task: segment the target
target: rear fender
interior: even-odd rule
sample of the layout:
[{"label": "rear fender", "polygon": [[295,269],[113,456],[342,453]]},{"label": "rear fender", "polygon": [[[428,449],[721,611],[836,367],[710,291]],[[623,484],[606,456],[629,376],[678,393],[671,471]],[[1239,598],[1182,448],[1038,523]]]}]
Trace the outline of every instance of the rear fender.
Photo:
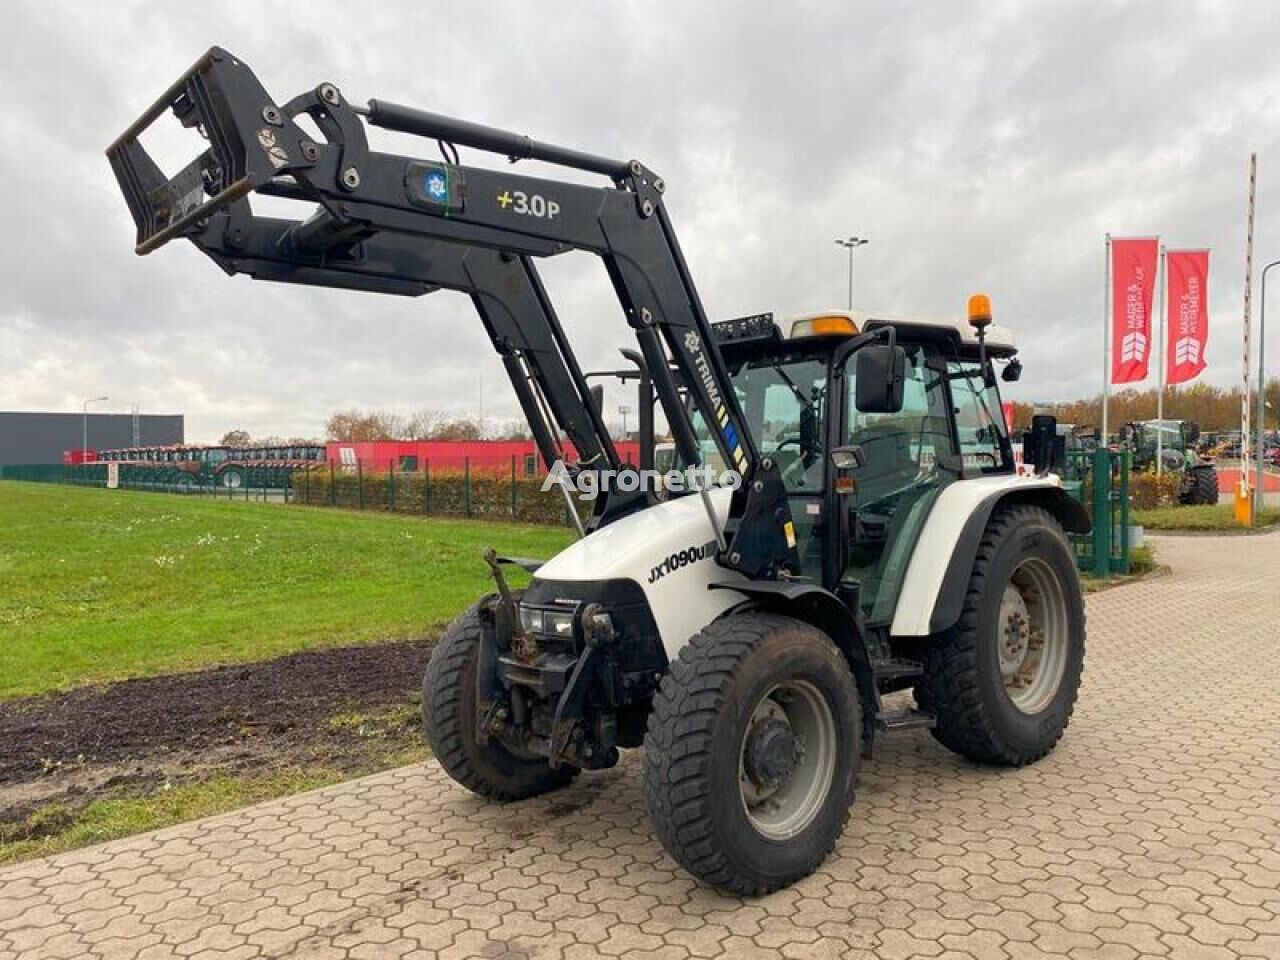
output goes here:
[{"label": "rear fender", "polygon": [[708,590],[731,590],[747,596],[746,601],[729,609],[725,615],[747,608],[766,611],[798,619],[815,627],[831,638],[844,655],[854,676],[862,703],[864,747],[869,748],[875,731],[879,699],[862,630],[847,606],[833,593],[814,583],[795,581],[710,582]]},{"label": "rear fender", "polygon": [[893,637],[928,636],[948,629],[958,622],[979,545],[993,511],[999,506],[1018,504],[1039,506],[1053,515],[1068,533],[1087,533],[1092,529],[1089,512],[1063,489],[1056,475],[1042,477],[1001,476],[956,482],[945,489],[934,507],[919,538],[898,599],[891,630]]}]

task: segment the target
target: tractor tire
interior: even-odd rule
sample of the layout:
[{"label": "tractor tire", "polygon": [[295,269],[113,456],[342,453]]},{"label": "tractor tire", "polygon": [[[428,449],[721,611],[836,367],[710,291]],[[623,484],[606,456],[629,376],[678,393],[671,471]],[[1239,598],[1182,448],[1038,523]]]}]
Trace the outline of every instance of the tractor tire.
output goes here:
[{"label": "tractor tire", "polygon": [[924,656],[923,674],[914,691],[919,708],[936,716],[935,738],[950,750],[977,762],[1016,767],[1032,763],[1052,751],[1070,721],[1082,675],[1085,647],[1085,614],[1075,558],[1060,524],[1046,510],[1031,506],[999,507],[989,521],[977,552],[959,622],[934,642]]},{"label": "tractor tire", "polygon": [[1220,490],[1218,476],[1216,470],[1213,466],[1205,464],[1189,468],[1190,477],[1187,489],[1179,499],[1183,505],[1212,505],[1218,503]]},{"label": "tractor tire", "polygon": [[503,802],[525,799],[563,787],[578,774],[577,768],[563,765],[553,770],[544,757],[518,756],[494,738],[480,744],[476,738],[476,672],[481,635],[477,603],[453,621],[439,640],[428,663],[423,684],[423,719],[426,738],[440,765],[452,779],[478,795]]},{"label": "tractor tire", "polygon": [[849,816],[861,754],[861,715],[858,692],[846,659],[826,635],[804,622],[758,611],[731,615],[709,625],[685,646],[661,683],[653,703],[644,744],[644,790],[651,821],[666,851],[695,877],[722,891],[750,896],[766,894],[812,873],[831,852]]}]

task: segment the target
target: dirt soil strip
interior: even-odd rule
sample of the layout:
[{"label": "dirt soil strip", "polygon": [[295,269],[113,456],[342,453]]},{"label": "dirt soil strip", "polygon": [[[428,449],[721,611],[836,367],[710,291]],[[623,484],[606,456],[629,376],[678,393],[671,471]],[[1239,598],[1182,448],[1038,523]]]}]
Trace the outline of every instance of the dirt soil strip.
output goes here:
[{"label": "dirt soil strip", "polygon": [[36,803],[95,793],[100,787],[134,779],[149,780],[212,764],[224,769],[242,769],[256,763],[321,762],[344,769],[343,731],[329,722],[336,715],[349,711],[363,714],[404,707],[415,700],[434,640],[416,640],[299,653],[264,662],[128,681],[108,685],[0,702],[0,823],[22,815]]}]

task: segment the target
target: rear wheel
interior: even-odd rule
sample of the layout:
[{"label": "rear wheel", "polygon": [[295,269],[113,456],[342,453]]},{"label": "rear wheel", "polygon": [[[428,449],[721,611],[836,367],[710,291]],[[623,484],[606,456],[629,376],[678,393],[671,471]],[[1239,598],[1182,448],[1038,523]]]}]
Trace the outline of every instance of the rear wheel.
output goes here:
[{"label": "rear wheel", "polygon": [[828,856],[845,825],[853,798],[861,745],[859,699],[847,662],[828,637],[803,622],[776,615],[746,612],[715,622],[694,637],[672,665],[655,698],[645,740],[644,785],[650,816],[664,847],[688,871],[718,889],[756,896],[784,886],[810,874]]},{"label": "rear wheel", "polygon": [[1074,707],[1083,668],[1085,632],[1083,602],[1073,554],[1057,521],[1041,508],[1026,506],[999,509],[989,522],[976,557],[961,617],[955,628],[934,643],[926,654],[922,679],[915,688],[920,708],[937,716],[934,736],[950,749],[975,761],[1014,766],[1033,762],[1048,753],[1062,736]]},{"label": "rear wheel", "polygon": [[544,758],[533,756],[518,756],[492,737],[481,744],[476,737],[476,673],[481,637],[477,603],[453,621],[439,640],[426,669],[423,690],[423,717],[426,737],[441,766],[456,781],[474,793],[500,801],[518,800],[542,794],[566,785],[577,775],[577,768],[566,766],[552,769]]},{"label": "rear wheel", "polygon": [[240,470],[236,469],[228,469],[221,474],[220,478],[220,482],[222,486],[228,489],[239,489],[243,483],[243,476]]},{"label": "rear wheel", "polygon": [[1219,497],[1219,483],[1216,468],[1206,464],[1190,468],[1190,475],[1188,488],[1180,499],[1184,505],[1196,505],[1217,504]]}]

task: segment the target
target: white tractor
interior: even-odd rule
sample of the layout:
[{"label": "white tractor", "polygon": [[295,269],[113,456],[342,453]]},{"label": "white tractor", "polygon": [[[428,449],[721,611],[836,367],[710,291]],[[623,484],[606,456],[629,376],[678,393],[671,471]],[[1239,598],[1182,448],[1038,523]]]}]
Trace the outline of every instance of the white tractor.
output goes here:
[{"label": "white tractor", "polygon": [[[663,203],[665,183],[641,163],[596,156],[384,101],[355,108],[328,82],[281,105],[270,98],[243,61],[213,47],[107,151],[137,225],[140,254],[186,237],[227,271],[265,279],[414,296],[442,288],[468,293],[506,367],[544,461],[614,479],[571,546],[546,562],[487,556],[497,586],[449,626],[432,655],[424,683],[424,728],[438,761],[456,782],[497,801],[522,800],[563,786],[583,771],[613,766],[621,749],[644,747],[644,790],[655,830],[669,853],[695,876],[725,891],[760,895],[811,873],[833,849],[852,807],[859,764],[883,732],[926,727],[945,746],[977,762],[1018,767],[1047,755],[1067,727],[1082,675],[1085,637],[1082,595],[1067,531],[1087,533],[1090,518],[1051,471],[1056,451],[1053,419],[1040,417],[1023,446],[1032,475],[1018,475],[999,400],[997,364],[1008,381],[1021,371],[1011,333],[993,325],[986,297],[972,297],[967,324],[831,312],[779,322],[771,313],[712,324],[703,309]],[[727,484],[656,494],[618,453],[536,271],[536,260],[575,250],[601,257],[640,348],[635,360],[671,431],[674,466],[731,469]],[[167,108],[208,137],[210,148],[173,176],[162,174],[137,139]],[[570,167],[610,178],[605,187],[543,179],[458,162],[458,146]],[[367,124],[423,136],[442,143],[441,161],[376,152],[365,141]],[[316,204],[306,220],[261,217],[249,205],[255,192]],[[533,574],[523,591],[508,587],[502,564],[519,564]],[[914,706],[891,708],[885,695],[913,688]],[[652,417],[639,468],[654,466]],[[319,142],[296,120],[305,113],[321,132]]]}]

